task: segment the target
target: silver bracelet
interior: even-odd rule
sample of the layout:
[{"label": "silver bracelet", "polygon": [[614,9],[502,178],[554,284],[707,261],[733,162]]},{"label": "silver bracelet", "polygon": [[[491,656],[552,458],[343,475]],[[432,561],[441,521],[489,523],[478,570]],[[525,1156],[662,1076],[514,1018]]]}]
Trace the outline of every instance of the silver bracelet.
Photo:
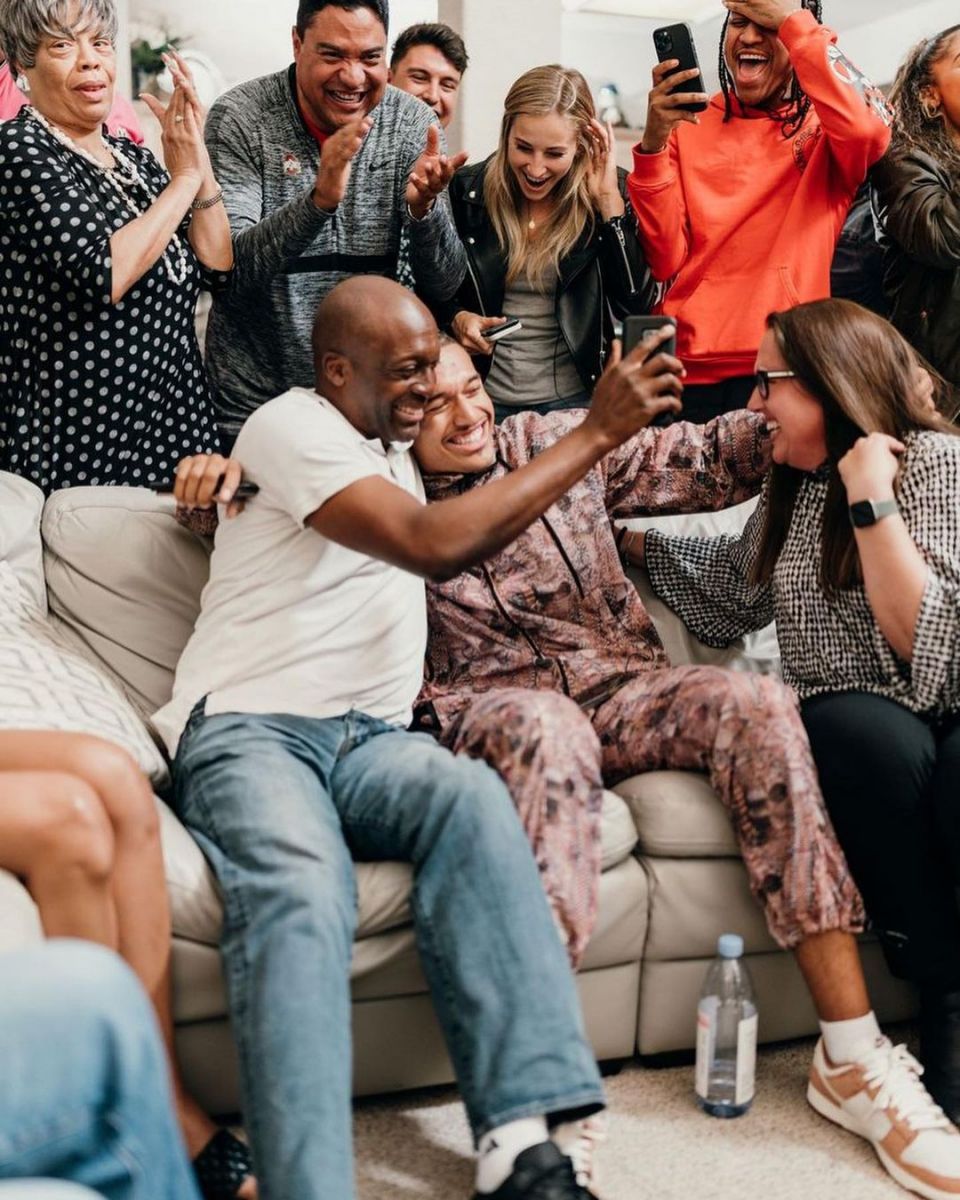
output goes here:
[{"label": "silver bracelet", "polygon": [[191,209],[195,211],[204,210],[211,208],[219,203],[223,201],[223,190],[219,189],[212,197],[202,200],[195,199],[191,204]]}]

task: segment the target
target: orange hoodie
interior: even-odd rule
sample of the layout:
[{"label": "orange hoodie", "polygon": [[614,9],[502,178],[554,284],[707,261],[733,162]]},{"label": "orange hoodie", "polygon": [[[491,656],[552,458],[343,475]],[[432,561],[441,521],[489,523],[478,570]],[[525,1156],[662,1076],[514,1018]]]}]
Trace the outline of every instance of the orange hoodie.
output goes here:
[{"label": "orange hoodie", "polygon": [[747,109],[732,97],[733,115],[725,125],[723,95],[714,96],[698,125],[681,123],[662,152],[645,155],[637,145],[628,187],[648,262],[657,281],[672,281],[659,311],[678,319],[678,353],[687,367],[689,384],[707,384],[751,372],[768,313],[830,295],[831,259],[849,207],[869,168],[885,153],[890,139],[889,114],[881,93],[839,52],[834,32],[820,25],[808,10],[788,15],[778,31],[800,83],[813,105],[796,136],[784,139],[780,123],[767,110]]}]

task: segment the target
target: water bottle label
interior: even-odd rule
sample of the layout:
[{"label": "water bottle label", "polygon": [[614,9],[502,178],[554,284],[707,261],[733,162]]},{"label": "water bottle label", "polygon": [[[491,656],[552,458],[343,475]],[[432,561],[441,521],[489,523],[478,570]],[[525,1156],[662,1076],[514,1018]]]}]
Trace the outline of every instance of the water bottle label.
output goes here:
[{"label": "water bottle label", "polygon": [[709,1087],[710,1073],[713,1063],[716,1032],[716,1014],[717,1002],[715,996],[703,999],[698,1006],[696,1040],[695,1091],[703,1099],[709,1098]]},{"label": "water bottle label", "polygon": [[755,1077],[758,1022],[758,1016],[755,1012],[751,1017],[740,1020],[738,1027],[735,1104],[745,1104],[752,1100],[755,1092]]}]

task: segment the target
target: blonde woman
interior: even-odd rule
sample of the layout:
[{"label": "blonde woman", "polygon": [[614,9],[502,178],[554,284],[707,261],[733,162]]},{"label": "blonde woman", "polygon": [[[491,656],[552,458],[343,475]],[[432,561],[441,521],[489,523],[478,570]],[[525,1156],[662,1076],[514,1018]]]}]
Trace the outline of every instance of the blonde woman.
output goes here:
[{"label": "blonde woman", "polygon": [[[514,83],[506,98],[499,147],[485,162],[460,169],[449,188],[454,218],[468,255],[468,271],[459,292],[436,316],[477,360],[499,420],[512,412],[532,408],[541,411],[586,406],[602,369],[612,333],[612,317],[650,310],[656,293],[638,241],[634,217],[625,200],[626,174],[616,168],[612,128],[597,120],[591,93],[581,73],[553,64],[529,70]],[[484,337],[484,331],[508,319],[519,319],[522,327],[494,345]]]}]

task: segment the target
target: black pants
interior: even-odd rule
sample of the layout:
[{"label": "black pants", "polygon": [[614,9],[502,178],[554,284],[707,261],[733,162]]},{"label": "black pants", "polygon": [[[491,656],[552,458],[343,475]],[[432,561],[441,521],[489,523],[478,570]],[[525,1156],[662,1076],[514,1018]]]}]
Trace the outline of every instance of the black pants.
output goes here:
[{"label": "black pants", "polygon": [[754,388],[754,377],[750,375],[733,377],[715,384],[690,385],[684,388],[682,399],[683,406],[682,411],[675,419],[703,424],[723,413],[746,407]]},{"label": "black pants", "polygon": [[960,880],[960,713],[935,724],[888,700],[868,694],[852,692],[812,698],[801,705],[826,805],[871,919],[881,939],[890,969],[894,975],[937,990],[960,991],[960,924],[955,887]]}]

